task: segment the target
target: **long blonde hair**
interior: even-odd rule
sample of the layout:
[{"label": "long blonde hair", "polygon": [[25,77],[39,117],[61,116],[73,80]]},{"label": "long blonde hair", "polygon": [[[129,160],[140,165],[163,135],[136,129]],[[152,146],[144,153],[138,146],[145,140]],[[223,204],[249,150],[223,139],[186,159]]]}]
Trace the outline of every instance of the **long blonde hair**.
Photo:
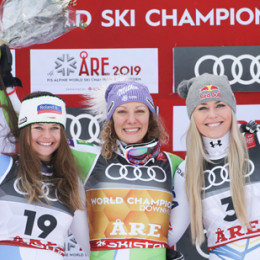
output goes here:
[{"label": "long blonde hair", "polygon": [[[204,149],[201,135],[196,126],[193,116],[191,116],[191,120],[187,135],[187,146],[186,169],[185,168],[186,176],[186,191],[190,206],[191,230],[192,241],[194,244],[197,240],[200,244],[205,240],[202,219],[202,189],[204,182],[204,161],[209,161],[206,156]],[[245,140],[238,127],[235,115],[232,110],[232,122],[230,132],[230,143],[227,160],[229,164],[230,190],[232,195],[232,199],[236,215],[242,225],[250,228],[246,211],[245,194],[245,174],[249,171],[248,152]]]}]

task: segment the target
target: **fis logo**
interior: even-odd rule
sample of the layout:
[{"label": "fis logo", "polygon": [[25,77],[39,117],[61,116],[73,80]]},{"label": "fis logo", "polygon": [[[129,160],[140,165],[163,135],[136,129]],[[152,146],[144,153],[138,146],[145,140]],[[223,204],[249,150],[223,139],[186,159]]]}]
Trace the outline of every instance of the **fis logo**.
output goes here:
[{"label": "fis logo", "polygon": [[207,85],[207,86],[201,88],[200,92],[205,92],[200,94],[200,99],[210,98],[214,97],[214,98],[222,96],[221,95],[221,94],[218,87],[216,86],[211,85]]}]

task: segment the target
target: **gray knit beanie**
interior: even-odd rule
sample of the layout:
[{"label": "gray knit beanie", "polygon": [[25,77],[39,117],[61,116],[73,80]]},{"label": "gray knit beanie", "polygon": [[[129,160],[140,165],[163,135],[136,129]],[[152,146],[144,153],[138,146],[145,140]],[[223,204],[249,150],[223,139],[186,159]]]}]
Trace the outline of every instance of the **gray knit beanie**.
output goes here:
[{"label": "gray knit beanie", "polygon": [[186,102],[187,110],[189,118],[191,118],[193,111],[197,105],[211,101],[222,101],[226,103],[231,107],[234,112],[236,112],[236,100],[230,85],[228,79],[225,75],[221,76],[205,73],[201,75],[188,80],[184,80],[178,85],[177,90],[180,97],[186,98]]}]

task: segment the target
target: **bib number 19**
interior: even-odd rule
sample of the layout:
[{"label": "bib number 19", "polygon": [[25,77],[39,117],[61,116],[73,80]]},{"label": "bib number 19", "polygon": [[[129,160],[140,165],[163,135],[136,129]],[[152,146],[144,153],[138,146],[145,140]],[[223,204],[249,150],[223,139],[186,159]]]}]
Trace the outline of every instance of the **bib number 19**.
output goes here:
[{"label": "bib number 19", "polygon": [[57,225],[57,221],[55,217],[51,215],[47,214],[41,215],[38,219],[34,219],[36,218],[36,213],[35,211],[25,210],[23,215],[27,217],[27,220],[25,230],[25,234],[27,235],[31,235],[33,230],[33,228],[35,221],[37,221],[36,223],[38,227],[42,232],[37,236],[40,238],[45,238],[54,230]]}]

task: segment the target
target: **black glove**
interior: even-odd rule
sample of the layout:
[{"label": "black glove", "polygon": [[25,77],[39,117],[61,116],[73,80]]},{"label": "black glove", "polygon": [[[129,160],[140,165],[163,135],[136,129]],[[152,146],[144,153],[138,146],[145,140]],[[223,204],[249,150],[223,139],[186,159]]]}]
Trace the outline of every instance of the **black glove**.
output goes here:
[{"label": "black glove", "polygon": [[183,254],[170,248],[167,248],[166,253],[166,259],[169,260],[184,260],[184,258]]},{"label": "black glove", "polygon": [[1,51],[0,60],[0,74],[2,78],[3,82],[1,80],[0,83],[0,89],[3,89],[9,86],[18,86],[22,87],[22,83],[20,79],[16,77],[13,77],[12,72],[11,74],[12,68],[12,56],[11,52],[9,48],[6,44],[4,44],[0,46],[0,53]]},{"label": "black glove", "polygon": [[256,122],[252,120],[247,123],[249,124],[242,124],[240,127],[240,131],[243,133],[254,133],[259,131],[260,129],[260,124],[256,123]]}]

